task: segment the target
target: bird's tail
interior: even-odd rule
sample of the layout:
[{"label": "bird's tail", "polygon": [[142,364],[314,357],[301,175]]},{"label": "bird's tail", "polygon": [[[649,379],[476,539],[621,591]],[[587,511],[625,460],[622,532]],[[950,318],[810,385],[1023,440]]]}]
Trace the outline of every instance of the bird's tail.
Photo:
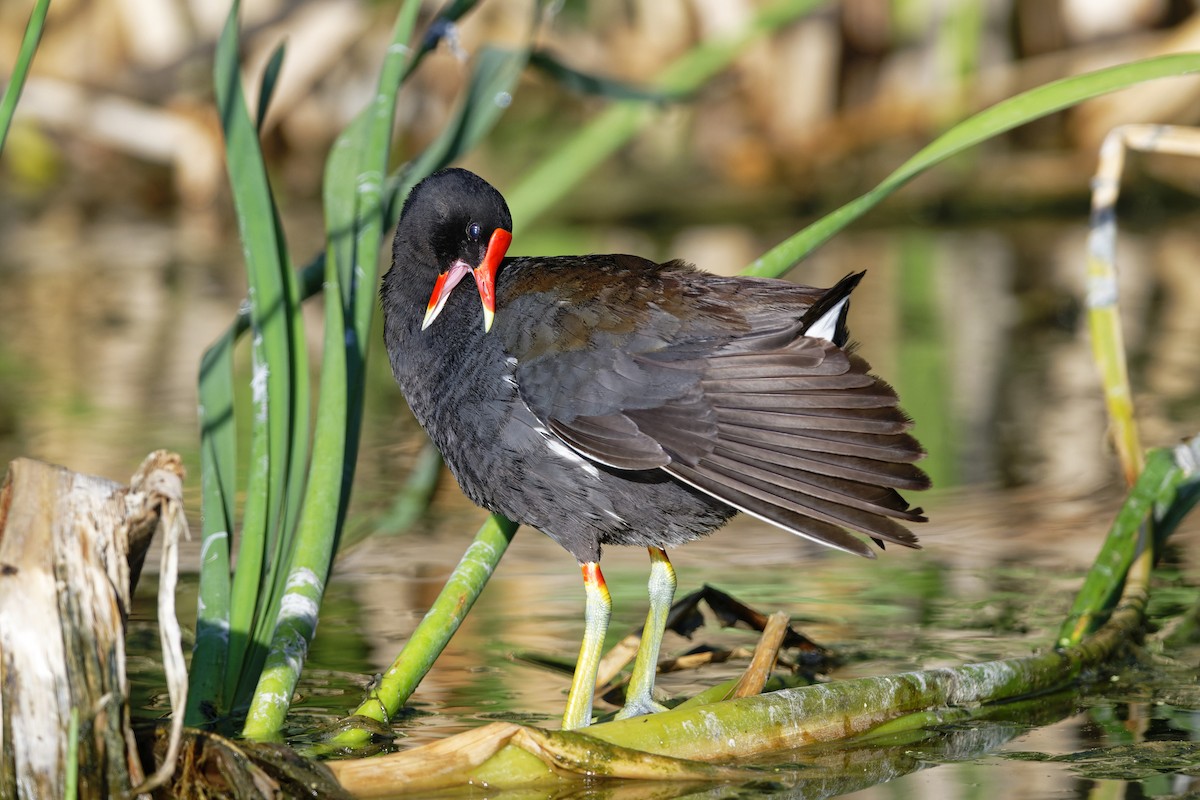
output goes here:
[{"label": "bird's tail", "polygon": [[823,338],[840,347],[846,346],[849,336],[846,322],[848,312],[849,296],[865,274],[865,270],[846,276],[822,295],[801,317],[801,331],[804,335],[816,338]]}]

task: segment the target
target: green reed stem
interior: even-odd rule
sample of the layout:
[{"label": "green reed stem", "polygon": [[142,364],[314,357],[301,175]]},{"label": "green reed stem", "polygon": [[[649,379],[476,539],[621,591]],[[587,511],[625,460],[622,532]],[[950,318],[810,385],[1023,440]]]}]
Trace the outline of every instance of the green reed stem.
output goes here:
[{"label": "green reed stem", "polygon": [[[498,515],[492,515],[478,532],[436,599],[403,648],[370,695],[353,713],[380,722],[388,722],[410,697],[467,615],[515,534],[518,525]],[[370,738],[369,730],[348,726],[327,743],[330,747],[351,748],[365,744]]]},{"label": "green reed stem", "polygon": [[1113,523],[1108,535],[1084,582],[1060,630],[1056,643],[1059,648],[1074,646],[1103,622],[1120,597],[1131,567],[1140,554],[1152,549],[1144,526],[1158,504],[1168,506],[1174,501],[1177,485],[1187,477],[1185,470],[1178,464],[1172,450],[1157,449],[1150,452],[1145,465]]},{"label": "green reed stem", "polygon": [[231,328],[202,356],[199,379],[199,411],[201,434],[202,533],[196,628],[185,720],[191,727],[203,724],[224,705],[224,678],[229,649],[231,573],[230,537],[235,529],[236,461],[237,456],[233,377],[233,352],[237,333]]},{"label": "green reed stem", "polygon": [[341,505],[341,480],[346,452],[347,372],[346,330],[339,277],[330,258],[325,295],[325,327],[324,354],[320,383],[321,403],[316,423],[312,464],[300,518],[294,535],[295,547],[288,564],[287,578],[276,616],[269,649],[252,698],[242,735],[255,740],[275,735],[282,725],[316,628],[321,601],[335,550],[335,533]]},{"label": "green reed stem", "polygon": [[353,475],[361,413],[366,344],[374,310],[379,244],[382,233],[382,193],[398,90],[419,3],[409,0],[399,15],[373,100],[342,136],[331,155],[326,176],[326,207],[329,227],[326,259],[324,355],[311,472],[298,522],[285,557],[288,577],[274,618],[269,649],[242,734],[250,738],[264,738],[276,734],[283,723],[315,629],[321,601],[338,540]]},{"label": "green reed stem", "polygon": [[51,0],[38,0],[31,11],[10,78],[0,99],[0,152],[2,152],[14,113],[39,44]]},{"label": "green reed stem", "polygon": [[244,665],[260,662],[267,641],[258,621],[265,610],[262,587],[271,585],[278,566],[276,542],[286,488],[291,438],[294,309],[289,308],[288,284],[290,265],[284,242],[279,235],[276,213],[254,122],[247,111],[238,64],[238,4],[235,0],[218,44],[213,71],[217,104],[225,135],[227,162],[247,268],[252,339],[252,397],[253,411],[249,473],[238,550],[238,568],[234,576],[230,604],[230,650],[226,665],[224,698],[236,706],[245,690]]}]

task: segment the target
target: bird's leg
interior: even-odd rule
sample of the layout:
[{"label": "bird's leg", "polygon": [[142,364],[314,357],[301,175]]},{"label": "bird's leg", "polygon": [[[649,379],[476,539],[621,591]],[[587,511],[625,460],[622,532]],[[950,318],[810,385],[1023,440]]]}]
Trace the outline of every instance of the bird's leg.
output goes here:
[{"label": "bird's leg", "polygon": [[599,663],[611,613],[611,599],[598,562],[581,563],[586,598],[585,613],[585,632],[568,697],[561,728],[567,730],[584,727],[590,724]]},{"label": "bird's leg", "polygon": [[639,648],[626,692],[626,704],[616,716],[620,719],[666,710],[664,706],[655,702],[652,698],[661,643],[676,587],[676,578],[674,570],[664,550],[651,547],[649,551],[651,562],[649,585],[649,597],[650,605]]}]

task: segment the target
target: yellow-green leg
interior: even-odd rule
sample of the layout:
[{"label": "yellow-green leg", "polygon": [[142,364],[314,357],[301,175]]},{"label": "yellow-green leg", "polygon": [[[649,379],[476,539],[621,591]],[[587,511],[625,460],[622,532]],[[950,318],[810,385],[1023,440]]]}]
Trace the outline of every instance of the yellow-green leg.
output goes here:
[{"label": "yellow-green leg", "polygon": [[626,692],[626,704],[616,716],[620,719],[666,710],[663,706],[655,702],[652,698],[661,643],[676,587],[676,578],[674,570],[664,550],[657,548],[648,548],[651,561],[649,585],[649,609],[640,644]]},{"label": "yellow-green leg", "polygon": [[590,724],[599,663],[611,613],[611,597],[597,562],[581,563],[586,598],[585,611],[585,632],[568,697],[561,727],[565,730],[581,728]]}]

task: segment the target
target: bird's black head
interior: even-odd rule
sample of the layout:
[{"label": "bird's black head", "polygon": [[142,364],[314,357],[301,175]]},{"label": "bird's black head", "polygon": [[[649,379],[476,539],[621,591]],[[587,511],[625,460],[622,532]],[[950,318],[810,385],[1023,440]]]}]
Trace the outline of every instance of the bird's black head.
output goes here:
[{"label": "bird's black head", "polygon": [[393,270],[402,267],[400,260],[415,258],[424,266],[435,266],[438,274],[426,311],[422,329],[429,327],[441,311],[454,288],[469,271],[473,276],[483,304],[485,330],[489,329],[495,312],[495,281],[497,272],[511,239],[512,220],[506,202],[497,190],[480,177],[467,170],[452,168],[434,173],[414,187],[404,205],[396,233]]}]

